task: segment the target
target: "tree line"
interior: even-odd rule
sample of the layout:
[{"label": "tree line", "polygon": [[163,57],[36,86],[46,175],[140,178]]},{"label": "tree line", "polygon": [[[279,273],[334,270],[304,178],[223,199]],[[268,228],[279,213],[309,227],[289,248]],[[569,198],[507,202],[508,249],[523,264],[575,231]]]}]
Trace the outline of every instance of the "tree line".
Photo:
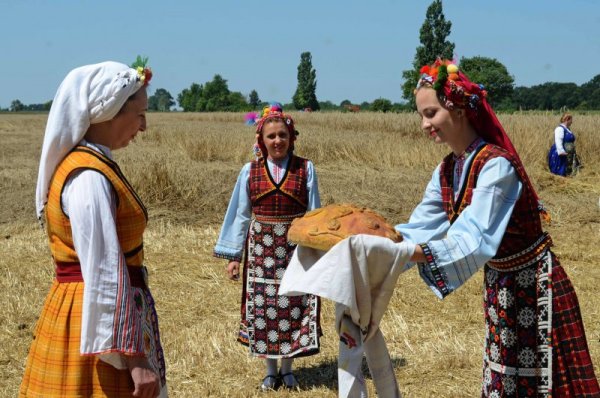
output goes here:
[{"label": "tree line", "polygon": [[[354,104],[347,99],[338,104],[328,101],[318,101],[316,94],[317,83],[316,72],[312,65],[312,57],[310,52],[301,53],[297,76],[297,87],[290,104],[284,104],[284,109],[292,109],[310,111],[342,111],[353,112],[360,111],[393,112],[411,111],[415,109],[413,92],[419,77],[420,66],[433,63],[438,57],[453,59],[455,44],[447,40],[451,32],[452,21],[446,20],[443,13],[442,0],[434,0],[427,9],[425,20],[421,27],[419,37],[421,45],[417,47],[411,69],[402,72],[403,79],[402,94],[405,101],[393,103],[389,99],[379,98],[371,102],[365,101],[359,104]],[[529,87],[521,86],[515,87],[514,78],[503,64],[496,59],[483,56],[459,59],[460,69],[473,81],[484,85],[488,93],[488,100],[495,109],[500,111],[569,109],[574,110],[600,110],[600,73],[584,84],[549,82]],[[164,88],[158,88],[149,98],[148,110],[165,112],[171,111],[176,103],[183,112],[203,112],[224,111],[237,112],[261,109],[267,102],[261,101],[257,91],[253,90],[247,95],[229,89],[226,79],[217,73],[212,80],[203,84],[193,83],[177,95],[177,104],[169,91]],[[0,107],[0,111],[48,111],[52,103],[26,105],[15,99],[7,110]]]}]

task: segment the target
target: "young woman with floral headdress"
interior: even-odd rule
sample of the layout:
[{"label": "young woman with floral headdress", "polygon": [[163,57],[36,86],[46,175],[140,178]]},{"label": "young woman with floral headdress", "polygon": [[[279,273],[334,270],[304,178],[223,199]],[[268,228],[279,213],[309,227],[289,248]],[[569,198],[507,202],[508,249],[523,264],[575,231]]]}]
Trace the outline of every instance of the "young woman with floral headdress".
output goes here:
[{"label": "young woman with floral headdress", "polygon": [[[237,341],[248,346],[251,355],[266,360],[266,375],[259,386],[263,390],[276,389],[281,385],[288,388],[298,388],[298,382],[292,371],[293,358],[319,353],[320,333],[320,298],[310,295],[292,297],[278,296],[279,285],[295,247],[287,241],[287,231],[293,219],[320,206],[317,176],[312,161],[294,155],[294,144],[298,133],[295,128],[293,119],[283,111],[280,104],[276,103],[265,108],[256,128],[255,160],[245,165],[239,174],[214,251],[214,256],[230,260],[226,268],[229,279],[235,280],[239,278],[240,262],[244,259],[240,330]],[[282,361],[278,372],[278,359]]]},{"label": "young woman with floral headdress", "polygon": [[40,162],[36,195],[37,215],[44,218],[53,260],[56,266],[56,275],[35,330],[20,390],[19,397],[167,397],[165,366],[154,301],[147,285],[146,269],[143,265],[143,234],[147,221],[147,210],[112,158],[112,151],[126,146],[138,133],[146,129],[147,92],[146,87],[152,76],[151,70],[142,66],[135,68],[116,62],[104,62],[75,68],[65,77],[54,98],[47,122]]},{"label": "young woman with floral headdress", "polygon": [[564,270],[551,250],[552,240],[542,228],[542,219],[546,214],[541,207],[536,193],[514,147],[487,101],[484,87],[472,82],[451,62],[438,60],[434,64],[423,67],[416,91],[416,103],[424,131],[437,143],[445,143],[452,151],[435,170],[421,202],[414,210],[408,223],[396,226],[406,240],[416,244],[412,260],[419,263],[419,274],[439,298],[443,298],[458,288],[480,268],[484,268],[484,308],[486,329],[482,397],[600,397],[600,391],[589,352],[576,294]]}]

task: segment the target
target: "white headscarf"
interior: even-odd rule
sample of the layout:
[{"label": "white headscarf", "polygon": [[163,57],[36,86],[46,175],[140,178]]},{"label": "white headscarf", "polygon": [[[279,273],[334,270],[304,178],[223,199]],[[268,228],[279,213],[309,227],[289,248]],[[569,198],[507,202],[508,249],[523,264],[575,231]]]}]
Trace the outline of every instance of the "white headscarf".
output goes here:
[{"label": "white headscarf", "polygon": [[36,210],[38,218],[41,218],[47,199],[50,181],[58,165],[69,152],[82,140],[90,125],[110,120],[114,118],[130,96],[137,92],[144,84],[137,71],[124,64],[110,61],[101,63],[83,66],[72,70],[65,78],[58,89],[49,112],[41,155],[36,192]]}]

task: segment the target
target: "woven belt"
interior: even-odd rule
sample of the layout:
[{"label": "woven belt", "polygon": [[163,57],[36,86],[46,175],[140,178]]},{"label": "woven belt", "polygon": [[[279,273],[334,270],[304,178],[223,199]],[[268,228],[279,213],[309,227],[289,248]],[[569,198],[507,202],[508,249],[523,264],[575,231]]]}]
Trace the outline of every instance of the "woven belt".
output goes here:
[{"label": "woven belt", "polygon": [[[56,278],[59,283],[79,282],[83,282],[80,263],[76,262],[56,262]],[[130,286],[138,288],[147,288],[147,272],[145,266],[127,266],[130,282]]]},{"label": "woven belt", "polygon": [[547,233],[543,233],[539,239],[532,245],[519,253],[503,258],[495,258],[488,261],[488,265],[494,268],[503,270],[526,266],[538,260],[545,253],[548,248],[552,246],[552,239]]},{"label": "woven belt", "polygon": [[301,217],[306,213],[303,213],[292,215],[275,216],[267,215],[262,215],[253,213],[253,218],[258,221],[262,223],[289,223],[296,218]]}]

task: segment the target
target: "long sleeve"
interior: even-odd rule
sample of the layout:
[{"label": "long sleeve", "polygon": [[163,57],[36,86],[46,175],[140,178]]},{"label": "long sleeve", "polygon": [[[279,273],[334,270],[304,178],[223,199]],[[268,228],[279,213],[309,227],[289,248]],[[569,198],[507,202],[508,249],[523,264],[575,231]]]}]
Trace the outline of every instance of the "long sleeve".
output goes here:
[{"label": "long sleeve", "polygon": [[228,205],[221,231],[213,253],[217,257],[237,261],[241,261],[251,216],[251,206],[248,182],[249,181],[250,163],[244,166],[240,172]]},{"label": "long sleeve", "polygon": [[318,186],[318,181],[316,171],[312,162],[307,160],[307,180],[308,200],[308,204],[307,211],[313,210],[321,207],[320,196]]},{"label": "long sleeve", "polygon": [[564,139],[564,131],[563,127],[559,125],[554,131],[554,138],[556,150],[558,155],[562,155],[566,154],[563,143]]},{"label": "long sleeve", "polygon": [[[101,359],[120,369],[126,368],[120,353],[139,355],[143,353],[142,347],[132,347],[129,343],[140,328],[139,321],[133,314],[124,315],[120,309],[131,297],[128,279],[123,277],[126,272],[125,260],[118,239],[116,227],[116,197],[110,182],[101,174],[92,170],[85,170],[75,174],[68,180],[62,195],[64,209],[70,219],[74,244],[80,262],[84,285],[80,350],[83,355],[99,355]],[[123,327],[114,328],[117,323]]]},{"label": "long sleeve", "polygon": [[[422,243],[428,259],[428,264],[420,264],[419,270],[422,277],[438,297],[442,298],[458,288],[489,260],[495,255],[502,239],[515,204],[520,195],[522,186],[515,170],[508,160],[501,158],[495,158],[486,163],[480,172],[477,185],[474,190],[471,202],[451,226],[441,206],[441,190],[439,192],[439,169],[435,172],[426,192],[424,200],[415,210],[408,224],[402,224],[396,227],[410,242]],[[447,220],[441,221],[442,213]]]}]

